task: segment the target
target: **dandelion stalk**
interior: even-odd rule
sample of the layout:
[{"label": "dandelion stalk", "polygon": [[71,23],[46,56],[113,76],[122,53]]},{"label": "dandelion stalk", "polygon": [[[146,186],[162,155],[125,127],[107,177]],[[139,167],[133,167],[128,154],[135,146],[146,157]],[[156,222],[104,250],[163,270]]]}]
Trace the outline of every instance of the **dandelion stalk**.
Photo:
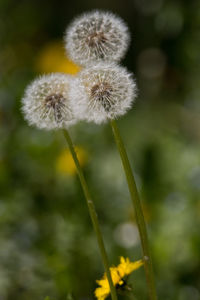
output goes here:
[{"label": "dandelion stalk", "polygon": [[156,289],[154,280],[154,276],[152,262],[150,254],[149,244],[148,240],[147,231],[140,200],[135,181],[128,157],[117,124],[115,120],[111,120],[110,122],[118,150],[119,151],[123,166],[125,172],[129,190],[135,211],[136,219],[138,226],[142,247],[144,260],[144,265],[149,295],[149,299],[153,300],[157,299]]},{"label": "dandelion stalk", "polygon": [[94,204],[91,197],[88,186],[87,184],[82,170],[73,144],[69,134],[67,130],[65,128],[63,131],[65,138],[67,142],[76,167],[77,171],[81,184],[87,204],[89,212],[92,222],[96,235],[98,242],[99,247],[103,262],[110,288],[112,300],[117,300],[117,296],[115,288],[112,281],[108,260],[103,240],[99,224],[97,215]]}]

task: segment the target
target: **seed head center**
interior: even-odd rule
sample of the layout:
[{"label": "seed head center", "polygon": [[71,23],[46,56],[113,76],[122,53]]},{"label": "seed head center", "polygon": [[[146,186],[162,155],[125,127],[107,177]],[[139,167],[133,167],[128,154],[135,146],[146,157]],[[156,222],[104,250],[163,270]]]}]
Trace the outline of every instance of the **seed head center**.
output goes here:
[{"label": "seed head center", "polygon": [[103,33],[101,32],[95,32],[89,35],[87,40],[88,44],[90,47],[94,47],[99,44],[104,43],[105,43],[107,39]]},{"label": "seed head center", "polygon": [[59,93],[60,94],[52,94],[46,97],[45,101],[45,105],[50,108],[52,107],[54,109],[61,104],[62,104],[62,103],[64,99],[63,95]]},{"label": "seed head center", "polygon": [[107,82],[101,82],[103,83],[96,84],[92,87],[91,92],[91,97],[99,100],[104,100],[109,98],[113,90],[110,84],[106,83]]}]

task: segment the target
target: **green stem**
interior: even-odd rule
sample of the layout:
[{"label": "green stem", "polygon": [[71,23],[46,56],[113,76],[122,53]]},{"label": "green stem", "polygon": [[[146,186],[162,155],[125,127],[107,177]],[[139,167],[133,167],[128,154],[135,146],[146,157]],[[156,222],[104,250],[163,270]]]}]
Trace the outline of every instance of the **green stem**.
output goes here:
[{"label": "green stem", "polygon": [[117,124],[115,120],[111,120],[111,125],[115,140],[121,158],[127,181],[132,201],[135,211],[136,219],[138,226],[142,247],[145,271],[149,295],[149,299],[153,300],[157,299],[156,289],[154,280],[154,276],[152,262],[150,254],[148,239],[146,226],[144,218],[140,200],[133,174],[127,154],[125,149],[124,144],[119,131]]},{"label": "green stem", "polygon": [[112,281],[108,260],[103,240],[99,224],[97,215],[95,209],[95,207],[90,194],[88,186],[86,181],[81,167],[73,144],[69,134],[67,130],[65,130],[67,129],[63,130],[64,135],[67,142],[76,167],[77,171],[86,200],[89,212],[92,222],[96,235],[101,255],[108,280],[110,288],[112,300],[118,300],[115,288]]}]

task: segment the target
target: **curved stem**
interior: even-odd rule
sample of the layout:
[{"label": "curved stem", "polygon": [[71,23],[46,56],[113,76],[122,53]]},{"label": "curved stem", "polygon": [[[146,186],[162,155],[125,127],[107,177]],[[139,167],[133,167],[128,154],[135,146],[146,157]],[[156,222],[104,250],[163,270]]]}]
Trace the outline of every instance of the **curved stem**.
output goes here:
[{"label": "curved stem", "polygon": [[73,144],[69,134],[67,130],[63,130],[64,135],[67,142],[76,167],[77,171],[81,184],[87,204],[89,212],[92,222],[96,235],[101,255],[108,280],[110,288],[112,300],[117,300],[117,296],[115,288],[112,281],[108,260],[103,240],[97,216],[94,204],[91,197],[88,186],[86,181],[81,167]]},{"label": "curved stem", "polygon": [[124,144],[119,131],[117,124],[115,120],[111,120],[110,122],[118,150],[119,151],[123,166],[125,172],[129,190],[134,208],[141,241],[143,253],[144,265],[149,295],[149,299],[153,300],[157,299],[156,289],[154,280],[154,276],[152,262],[150,254],[149,245],[146,226],[144,218],[140,200],[135,181],[128,157],[125,149]]}]

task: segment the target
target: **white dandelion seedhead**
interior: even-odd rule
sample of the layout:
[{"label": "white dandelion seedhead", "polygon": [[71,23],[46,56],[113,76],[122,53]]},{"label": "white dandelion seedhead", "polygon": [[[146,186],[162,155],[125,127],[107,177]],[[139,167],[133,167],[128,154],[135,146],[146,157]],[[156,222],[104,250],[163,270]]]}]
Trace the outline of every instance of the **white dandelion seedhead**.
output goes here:
[{"label": "white dandelion seedhead", "polygon": [[124,55],[128,47],[129,41],[129,34],[128,29],[125,23],[118,17],[113,14],[108,12],[96,11],[91,11],[93,12],[86,13],[75,19],[66,31],[65,39],[67,52],[71,59],[77,63],[84,65],[91,62],[110,61],[119,61]]},{"label": "white dandelion seedhead", "polygon": [[73,99],[72,105],[77,118],[89,121],[93,121],[96,123],[100,123],[105,122],[110,119],[114,119],[126,113],[127,110],[131,108],[134,99],[136,95],[136,85],[130,73],[125,68],[112,64],[107,64],[101,63],[84,69],[79,74],[72,82],[72,87],[70,90],[70,98]]},{"label": "white dandelion seedhead", "polygon": [[36,127],[49,130],[52,129],[66,127],[75,123],[76,121],[73,115],[69,99],[70,77],[63,74],[56,73],[47,76],[43,76],[37,79],[30,84],[26,89],[24,98],[22,100],[23,105],[22,108],[25,118],[29,123],[31,125],[36,125]]}]

